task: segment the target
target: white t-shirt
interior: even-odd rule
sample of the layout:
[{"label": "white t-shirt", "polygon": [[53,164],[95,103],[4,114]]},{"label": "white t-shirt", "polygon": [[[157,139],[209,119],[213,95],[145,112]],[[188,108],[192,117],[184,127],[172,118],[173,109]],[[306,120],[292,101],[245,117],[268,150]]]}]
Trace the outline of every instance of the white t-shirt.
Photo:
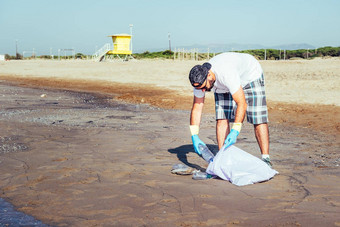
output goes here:
[{"label": "white t-shirt", "polygon": [[[240,86],[243,87],[249,83],[261,77],[263,71],[261,66],[257,60],[253,56],[248,54],[242,53],[227,52],[222,54],[217,55],[208,61],[212,66],[211,70],[216,75],[216,80],[212,91],[216,93],[224,93],[229,92],[233,95],[239,88]],[[202,90],[194,88],[194,95],[199,98],[204,97],[205,93]]]}]

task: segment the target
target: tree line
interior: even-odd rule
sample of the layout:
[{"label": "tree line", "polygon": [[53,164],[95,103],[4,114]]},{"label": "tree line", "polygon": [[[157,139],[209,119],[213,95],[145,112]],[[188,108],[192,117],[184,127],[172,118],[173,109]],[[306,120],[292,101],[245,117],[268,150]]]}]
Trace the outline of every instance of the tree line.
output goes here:
[{"label": "tree line", "polygon": [[239,51],[235,51],[237,52],[250,54],[256,57],[257,59],[262,60],[274,60],[289,59],[296,58],[311,59],[317,57],[324,57],[328,56],[333,57],[339,57],[340,55],[340,47],[334,47],[329,46],[320,48],[312,49],[308,49],[288,50],[266,49],[249,50]]},{"label": "tree line", "polygon": [[[312,59],[316,57],[327,57],[325,56],[334,57],[340,57],[340,47],[335,47],[327,46],[322,48],[310,49],[284,50],[274,49],[260,49],[237,51],[233,52],[246,53],[250,54],[261,60],[278,60],[299,58],[306,59]],[[133,54],[134,58],[138,59],[149,58],[173,59],[174,52],[169,50],[165,50],[167,51],[153,52],[146,51],[143,53]],[[207,53],[198,53],[198,60],[202,60],[213,57],[219,53],[209,53],[209,57]]]},{"label": "tree line", "polygon": [[[310,49],[287,50],[269,49],[259,49],[249,50],[235,51],[233,52],[246,53],[250,54],[261,60],[278,60],[299,58],[306,59],[312,59],[316,57],[327,57],[325,56],[334,57],[340,57],[340,47],[335,47],[327,46],[322,48]],[[143,59],[148,58],[153,59],[157,58],[164,59],[174,59],[174,52],[169,50],[164,50],[166,51],[152,52],[146,51],[142,53],[134,53],[132,56],[136,59]],[[198,53],[198,60],[202,60],[213,57],[219,53]],[[19,59],[23,59],[22,55],[18,54],[15,56],[11,56],[7,54],[5,56],[5,60]],[[88,59],[92,56],[88,56],[78,52],[75,56],[76,59]],[[48,55],[43,55],[39,56],[33,56],[25,58],[52,59],[52,57]],[[69,59],[71,56],[60,56],[60,58],[64,59]],[[53,56],[53,59],[57,59],[59,56]]]}]

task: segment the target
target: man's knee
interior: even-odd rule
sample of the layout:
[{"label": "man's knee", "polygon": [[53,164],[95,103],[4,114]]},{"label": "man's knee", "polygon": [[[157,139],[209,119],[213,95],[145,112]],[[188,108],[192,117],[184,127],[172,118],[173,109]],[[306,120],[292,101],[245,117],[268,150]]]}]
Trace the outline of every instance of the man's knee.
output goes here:
[{"label": "man's knee", "polygon": [[265,123],[255,124],[254,123],[254,128],[268,128],[268,124],[266,121]]},{"label": "man's knee", "polygon": [[221,127],[225,126],[228,126],[229,124],[229,120],[227,119],[217,119],[216,122],[217,126]]}]

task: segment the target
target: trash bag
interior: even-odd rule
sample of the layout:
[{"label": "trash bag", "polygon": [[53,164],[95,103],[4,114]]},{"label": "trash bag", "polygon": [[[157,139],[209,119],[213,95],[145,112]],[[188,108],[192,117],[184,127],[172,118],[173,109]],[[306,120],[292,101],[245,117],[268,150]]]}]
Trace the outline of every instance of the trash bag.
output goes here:
[{"label": "trash bag", "polygon": [[242,186],[256,183],[266,181],[270,179],[275,176],[278,172],[270,167],[264,162],[260,159],[232,145],[227,148],[224,145],[222,148],[217,154],[209,165],[206,171],[209,174],[217,176],[234,184],[238,186]]}]

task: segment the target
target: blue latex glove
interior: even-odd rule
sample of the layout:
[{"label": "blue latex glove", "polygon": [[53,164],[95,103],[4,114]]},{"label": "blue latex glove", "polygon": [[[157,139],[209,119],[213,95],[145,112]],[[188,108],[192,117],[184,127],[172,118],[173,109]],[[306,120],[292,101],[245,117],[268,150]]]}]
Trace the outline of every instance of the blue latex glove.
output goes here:
[{"label": "blue latex glove", "polygon": [[231,130],[225,141],[226,147],[228,147],[236,143],[237,139],[238,134],[239,136],[239,131],[235,130],[236,129],[231,129]]},{"label": "blue latex glove", "polygon": [[195,152],[199,155],[201,155],[201,151],[200,153],[198,146],[200,144],[207,145],[197,136],[199,135],[192,135],[192,140]]}]

